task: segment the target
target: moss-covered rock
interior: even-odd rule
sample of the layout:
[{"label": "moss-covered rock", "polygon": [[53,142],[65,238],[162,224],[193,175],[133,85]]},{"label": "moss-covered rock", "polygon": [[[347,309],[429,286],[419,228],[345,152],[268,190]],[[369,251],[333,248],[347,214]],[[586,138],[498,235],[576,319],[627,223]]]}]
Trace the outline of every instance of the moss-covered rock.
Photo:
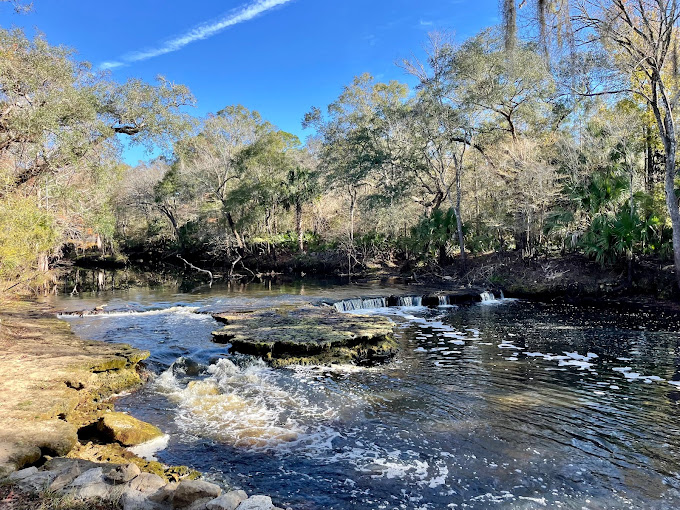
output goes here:
[{"label": "moss-covered rock", "polygon": [[97,424],[97,428],[102,437],[109,441],[114,441],[126,446],[134,446],[154,439],[163,435],[162,431],[153,425],[139,420],[127,414],[118,412],[107,412],[102,416]]},{"label": "moss-covered rock", "polygon": [[392,321],[384,317],[340,313],[332,307],[303,305],[296,307],[284,307],[252,312],[240,312],[216,314],[215,319],[226,324],[221,330],[213,332],[213,340],[218,343],[231,343],[234,351],[241,353],[261,356],[275,366],[299,364],[360,363],[386,360],[397,352],[398,344],[394,338]]}]

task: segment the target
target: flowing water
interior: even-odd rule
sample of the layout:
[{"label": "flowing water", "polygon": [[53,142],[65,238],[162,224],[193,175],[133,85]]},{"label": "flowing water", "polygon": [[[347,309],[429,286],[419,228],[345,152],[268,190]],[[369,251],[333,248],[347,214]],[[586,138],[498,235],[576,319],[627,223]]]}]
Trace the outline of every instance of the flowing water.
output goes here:
[{"label": "flowing water", "polygon": [[[148,367],[156,375],[143,390],[117,399],[116,407],[159,426],[170,436],[156,445],[155,457],[168,464],[185,464],[205,472],[213,479],[256,493],[270,494],[278,505],[303,509],[588,508],[680,508],[680,370],[678,316],[660,312],[628,312],[495,299],[487,294],[483,303],[454,307],[442,299],[438,308],[419,307],[417,298],[402,299],[403,306],[387,308],[379,297],[390,294],[412,295],[414,289],[309,285],[275,286],[262,284],[236,288],[219,287],[186,295],[163,289],[56,298],[57,308],[76,310],[107,304],[107,314],[66,318],[81,337],[129,343],[152,352]],[[226,346],[211,343],[210,332],[220,326],[204,312],[267,307],[289,302],[350,301],[353,296],[373,297],[338,307],[351,313],[383,314],[393,318],[403,349],[394,362],[378,367],[297,367],[273,370],[254,358],[229,354]]]}]

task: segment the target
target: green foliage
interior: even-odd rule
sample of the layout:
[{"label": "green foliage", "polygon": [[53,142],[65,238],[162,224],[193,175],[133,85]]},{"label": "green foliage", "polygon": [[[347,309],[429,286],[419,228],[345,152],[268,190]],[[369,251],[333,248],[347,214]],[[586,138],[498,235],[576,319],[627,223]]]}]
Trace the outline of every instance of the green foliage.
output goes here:
[{"label": "green foliage", "polygon": [[32,197],[20,197],[16,196],[0,200],[0,279],[11,282],[20,281],[27,281],[39,274],[37,261],[39,253],[44,256],[51,254],[60,239],[59,231],[54,217],[39,207],[37,201]]},{"label": "green foliage", "polygon": [[407,243],[411,252],[415,254],[417,258],[423,260],[441,258],[441,255],[448,245],[453,243],[453,239],[457,225],[455,212],[452,207],[447,210],[436,209],[428,216],[422,218],[412,229]]}]

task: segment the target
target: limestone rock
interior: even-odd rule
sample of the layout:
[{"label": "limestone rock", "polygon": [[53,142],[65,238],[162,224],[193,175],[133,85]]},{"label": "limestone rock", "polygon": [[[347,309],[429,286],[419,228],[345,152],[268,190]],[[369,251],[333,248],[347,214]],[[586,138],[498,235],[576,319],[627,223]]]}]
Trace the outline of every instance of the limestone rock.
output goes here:
[{"label": "limestone rock", "polygon": [[120,507],[124,510],[159,510],[169,508],[165,505],[162,505],[149,499],[148,494],[128,488],[126,488],[122,493],[119,499]]},{"label": "limestone rock", "polygon": [[274,506],[270,497],[261,495],[255,495],[242,502],[237,508],[237,510],[273,510]]},{"label": "limestone rock", "polygon": [[165,486],[167,482],[161,476],[151,473],[142,473],[127,483],[129,488],[144,493],[153,493]]},{"label": "limestone rock", "polygon": [[84,499],[82,500],[97,498],[108,499],[114,487],[111,485],[104,482],[97,482],[77,488],[68,492],[77,499]]},{"label": "limestone rock", "polygon": [[212,315],[215,319],[226,324],[222,329],[213,332],[213,340],[218,343],[231,343],[234,351],[261,356],[275,366],[292,364],[364,363],[388,359],[398,351],[398,344],[393,335],[393,324],[387,317],[343,314],[331,307],[304,305],[283,307],[252,312],[221,314]]},{"label": "limestone rock", "polygon": [[139,467],[132,463],[127,464],[123,464],[119,465],[109,472],[106,476],[107,479],[115,483],[124,483],[129,481],[140,475],[141,471]]},{"label": "limestone rock", "polygon": [[173,499],[173,508],[186,508],[198,500],[205,499],[211,500],[221,495],[222,490],[219,486],[202,480],[182,480],[176,490]]},{"label": "limestone rock", "polygon": [[148,499],[154,502],[168,506],[172,503],[175,491],[179,484],[178,482],[170,482],[158,490],[154,493],[148,496]]},{"label": "limestone rock", "polygon": [[208,502],[206,506],[208,510],[235,510],[241,502],[247,499],[247,494],[241,490],[230,491]]},{"label": "limestone rock", "polygon": [[102,467],[97,467],[86,471],[77,477],[68,487],[80,487],[97,483],[104,483],[105,481]]},{"label": "limestone rock", "polygon": [[15,482],[16,484],[23,489],[30,492],[40,492],[48,488],[52,481],[57,476],[53,473],[48,471],[39,471],[29,476],[23,477]]},{"label": "limestone rock", "polygon": [[25,445],[6,442],[0,442],[0,479],[11,474],[16,469],[35,462],[39,460],[41,456],[41,452],[39,447],[34,445]]},{"label": "limestone rock", "polygon": [[163,435],[160,429],[150,424],[146,423],[124,413],[116,412],[106,412],[97,425],[98,430],[108,441],[115,441],[127,446],[134,446],[146,442]]},{"label": "limestone rock", "polygon": [[9,481],[18,481],[33,475],[38,472],[38,468],[34,466],[28,468],[22,469],[13,473],[9,477]]},{"label": "limestone rock", "polygon": [[51,483],[49,488],[54,491],[58,491],[71,484],[76,478],[82,474],[79,464],[74,462],[70,466],[65,466],[65,468],[58,471],[54,470],[53,471],[57,476]]}]

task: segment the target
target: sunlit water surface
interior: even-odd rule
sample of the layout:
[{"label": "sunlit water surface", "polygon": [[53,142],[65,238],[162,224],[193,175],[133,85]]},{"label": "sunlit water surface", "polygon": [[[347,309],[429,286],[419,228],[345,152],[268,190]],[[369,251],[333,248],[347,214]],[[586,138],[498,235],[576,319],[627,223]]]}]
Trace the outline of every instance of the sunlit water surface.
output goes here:
[{"label": "sunlit water surface", "polygon": [[[443,508],[680,508],[680,450],[678,344],[679,318],[660,312],[626,312],[506,300],[477,305],[431,309],[417,307],[362,310],[392,317],[404,350],[388,365],[370,368],[297,367],[273,370],[254,358],[230,355],[226,347],[212,343],[210,332],[220,326],[209,315],[197,312],[262,308],[290,302],[333,300],[359,295],[418,292],[396,287],[298,285],[254,285],[239,288],[217,287],[184,295],[163,289],[55,298],[56,308],[75,310],[107,304],[107,315],[67,318],[76,333],[86,338],[125,343],[152,351],[148,366],[155,376],[142,391],[117,399],[116,407],[157,425],[170,435],[166,447],[154,454],[165,464],[185,464],[208,473],[211,478],[249,491],[271,495],[277,505],[304,509]],[[188,366],[178,358],[195,360],[199,367]]]}]

